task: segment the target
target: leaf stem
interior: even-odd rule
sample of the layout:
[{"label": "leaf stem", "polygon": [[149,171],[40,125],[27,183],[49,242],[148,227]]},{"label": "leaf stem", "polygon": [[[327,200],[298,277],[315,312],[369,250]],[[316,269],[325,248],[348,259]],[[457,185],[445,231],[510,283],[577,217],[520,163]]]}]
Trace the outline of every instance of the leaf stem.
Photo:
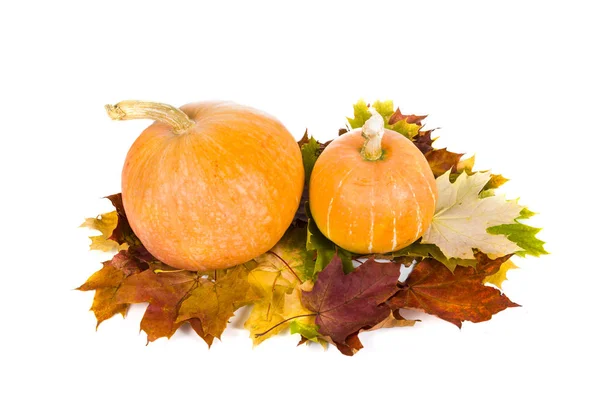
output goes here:
[{"label": "leaf stem", "polygon": [[185,272],[189,272],[186,270],[178,270],[180,269],[170,270],[155,269],[152,271],[156,274],[163,273],[174,273]]},{"label": "leaf stem", "polygon": [[274,252],[270,250],[266,252],[268,253],[275,256],[276,257],[282,262],[285,264],[285,265],[296,278],[300,283],[304,283],[303,282],[291,267],[284,259]]},{"label": "leaf stem", "polygon": [[316,313],[313,313],[309,314],[305,314],[292,317],[286,319],[280,322],[268,329],[268,330],[261,333],[255,334],[255,337],[259,337],[264,335],[281,325],[293,319],[304,317],[309,317],[319,315]]}]

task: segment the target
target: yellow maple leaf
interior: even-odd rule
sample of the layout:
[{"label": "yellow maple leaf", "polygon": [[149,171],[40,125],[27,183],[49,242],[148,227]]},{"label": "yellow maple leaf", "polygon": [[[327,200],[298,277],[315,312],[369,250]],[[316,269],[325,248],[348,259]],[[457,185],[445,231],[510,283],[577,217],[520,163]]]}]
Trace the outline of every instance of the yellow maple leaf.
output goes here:
[{"label": "yellow maple leaf", "polygon": [[502,289],[502,284],[507,278],[507,272],[512,269],[520,268],[516,265],[509,259],[502,264],[499,269],[495,274],[488,276],[482,281],[485,283],[489,283],[501,289]]},{"label": "yellow maple leaf", "polygon": [[115,241],[109,239],[118,223],[118,215],[116,211],[102,214],[94,218],[86,218],[84,222],[80,227],[84,227],[99,231],[102,235],[90,236],[91,241],[90,248],[92,250],[96,250],[108,252],[123,250],[128,248],[128,244],[124,243],[120,245]]}]

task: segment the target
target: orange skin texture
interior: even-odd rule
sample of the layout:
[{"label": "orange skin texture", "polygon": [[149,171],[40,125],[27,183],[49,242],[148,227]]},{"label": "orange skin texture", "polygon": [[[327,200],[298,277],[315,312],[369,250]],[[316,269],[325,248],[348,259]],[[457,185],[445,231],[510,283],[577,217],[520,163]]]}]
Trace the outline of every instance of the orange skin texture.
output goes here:
[{"label": "orange skin texture", "polygon": [[425,157],[413,143],[399,133],[386,129],[382,138],[383,158],[371,162],[362,157],[361,150],[365,142],[360,129],[356,129],[335,139],[318,158],[311,175],[309,191],[310,209],[315,222],[322,233],[340,247],[358,254],[385,253],[403,248],[414,242],[428,229],[434,215],[437,198],[437,189],[434,176]]},{"label": "orange skin texture", "polygon": [[122,195],[124,207],[132,229],[151,254],[164,263],[175,268],[200,271],[226,268],[246,262],[264,253],[275,245],[292,222],[301,198],[304,182],[304,172],[301,153],[294,138],[279,121],[259,111],[232,103],[219,102],[187,104],[181,108],[196,124],[186,132],[177,136],[169,125],[156,122],[143,131],[128,152],[122,174]]}]

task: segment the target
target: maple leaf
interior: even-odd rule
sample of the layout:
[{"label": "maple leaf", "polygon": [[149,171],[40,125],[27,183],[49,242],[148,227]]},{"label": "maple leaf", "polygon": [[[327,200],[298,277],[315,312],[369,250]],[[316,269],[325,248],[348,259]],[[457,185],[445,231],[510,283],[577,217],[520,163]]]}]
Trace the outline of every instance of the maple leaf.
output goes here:
[{"label": "maple leaf", "polygon": [[[464,172],[472,176],[475,172],[473,171],[475,162],[475,155],[474,155],[466,159],[460,159],[452,168],[450,175],[450,181],[454,183],[460,174]],[[509,180],[501,175],[491,173],[489,181],[486,184],[483,189],[483,191],[488,192],[486,196],[479,196],[482,197],[489,197],[495,193],[490,189],[495,189],[501,186]],[[477,171],[480,172],[489,172],[487,171]]]},{"label": "maple leaf", "polygon": [[407,327],[414,326],[418,320],[408,320],[403,317],[399,314],[398,310],[393,310],[395,311],[390,311],[388,316],[383,320],[379,323],[372,327],[368,329],[362,330],[360,331],[373,331],[378,329],[400,327]]},{"label": "maple leaf", "polygon": [[[408,116],[402,115],[399,109],[395,112],[392,100],[382,101],[377,100],[372,105],[384,120],[384,128],[393,130],[401,134],[410,139],[418,135],[421,125],[421,121],[426,116],[418,116],[412,115]],[[371,116],[368,103],[361,99],[353,106],[354,112],[354,118],[347,118],[350,127],[354,129],[362,127]]]},{"label": "maple leaf", "polygon": [[270,304],[270,309],[265,309],[265,302],[257,302],[253,307],[253,311],[244,325],[251,333],[254,345],[258,345],[263,341],[287,329],[291,321],[306,327],[314,327],[315,315],[303,305],[301,296],[303,292],[300,288],[302,286],[298,286],[293,289],[291,293],[284,293],[282,297],[277,297],[278,301]]},{"label": "maple leaf", "polygon": [[305,173],[305,181],[309,181],[315,163],[321,151],[320,145],[315,138],[311,136],[311,137],[302,144],[301,149],[302,156]]},{"label": "maple leaf", "polygon": [[142,261],[128,250],[122,250],[110,260],[103,263],[103,268],[96,272],[82,285],[76,290],[86,291],[95,290],[94,300],[91,308],[97,320],[97,328],[104,321],[116,314],[122,314],[124,317],[129,306],[118,301],[115,295],[127,277],[140,273],[148,268],[148,264]]},{"label": "maple leaf", "polygon": [[311,278],[314,273],[314,251],[306,249],[307,226],[300,227],[294,226],[289,228],[277,244],[271,249],[262,255],[254,259],[258,265],[263,265],[267,264],[275,267],[282,275],[287,280],[301,283]]},{"label": "maple leaf", "polygon": [[306,213],[308,217],[307,234],[306,246],[307,250],[313,250],[317,252],[316,262],[314,268],[314,274],[316,274],[323,270],[331,261],[336,254],[339,256],[342,261],[344,272],[348,273],[352,271],[354,268],[352,261],[352,254],[346,250],[341,248],[336,245],[323,235],[318,228],[311,215],[308,203],[306,205]]},{"label": "maple leaf", "polygon": [[117,225],[114,229],[109,239],[116,242],[120,245],[126,243],[131,246],[136,245],[141,245],[141,243],[129,225],[123,205],[121,193],[105,196],[113,205],[115,207],[118,218]]},{"label": "maple leaf", "polygon": [[[320,335],[318,331],[318,326],[314,324],[309,324],[300,322],[297,320],[295,320],[290,323],[290,334],[300,334],[302,338],[316,343],[320,343],[319,342]],[[305,341],[301,341],[302,343]]]},{"label": "maple leaf", "polygon": [[418,149],[424,154],[425,154],[433,150],[432,146],[434,139],[431,138],[431,134],[434,130],[425,131],[419,131],[419,134],[413,137],[413,142]]},{"label": "maple leaf", "polygon": [[454,153],[449,151],[445,148],[441,149],[435,149],[425,154],[427,160],[433,173],[436,178],[446,173],[447,171],[456,170],[457,167],[461,158],[465,154],[458,153]]},{"label": "maple leaf", "polygon": [[476,268],[468,267],[457,267],[453,273],[436,260],[430,259],[424,259],[416,265],[406,281],[399,285],[400,289],[387,303],[393,310],[409,308],[420,310],[439,317],[454,324],[460,328],[463,321],[480,322],[488,320],[495,314],[509,307],[519,307],[495,288],[483,284],[484,277],[497,273],[500,267],[510,256],[505,256],[492,260],[478,252],[478,263]]},{"label": "maple leaf", "polygon": [[509,259],[502,264],[499,269],[496,273],[485,277],[482,283],[489,283],[501,289],[502,288],[502,284],[507,278],[507,272],[512,269],[517,269],[518,267]]},{"label": "maple leaf", "polygon": [[370,259],[349,274],[343,274],[342,261],[336,254],[324,270],[320,272],[312,291],[302,293],[302,301],[305,307],[316,314],[315,324],[319,327],[319,334],[330,337],[343,354],[350,355],[360,348],[358,338],[353,336],[363,329],[374,326],[387,318],[391,311],[383,303],[398,290],[396,285],[400,274],[400,265],[392,262],[382,263]]},{"label": "maple leaf", "polygon": [[307,131],[305,131],[304,135],[298,142],[301,152],[305,174],[305,178],[303,191],[300,203],[295,216],[295,220],[305,222],[309,221],[307,217],[304,204],[309,201],[309,189],[310,177],[315,164],[318,157],[323,150],[325,146],[317,141],[313,136],[309,137]]},{"label": "maple leaf", "polygon": [[85,227],[99,231],[102,234],[98,236],[90,236],[91,241],[90,250],[98,250],[108,252],[121,250],[125,250],[130,246],[140,246],[141,243],[132,230],[127,220],[122,203],[121,193],[105,197],[110,200],[116,210],[111,212],[102,214],[94,218],[87,218],[80,227]]},{"label": "maple leaf", "polygon": [[499,187],[503,185],[504,183],[508,182],[508,179],[501,175],[497,174],[490,174],[490,179],[484,188],[484,190],[494,189]]},{"label": "maple leaf", "polygon": [[204,334],[220,339],[221,334],[225,329],[229,320],[237,309],[251,303],[257,299],[248,282],[248,272],[244,265],[227,270],[225,275],[218,276],[216,280],[212,280],[205,275],[198,280],[196,285],[183,300],[180,307],[176,323],[180,323],[190,320],[196,320],[200,321]]},{"label": "maple leaf", "polygon": [[400,121],[404,120],[409,124],[414,124],[421,125],[422,120],[423,120],[428,116],[426,115],[419,116],[415,115],[403,115],[399,108],[397,108],[395,112],[389,117],[388,124],[393,125]]},{"label": "maple leaf", "polygon": [[256,345],[287,328],[287,324],[283,323],[275,328],[273,327],[289,317],[302,314],[302,310],[295,312],[293,307],[301,305],[298,295],[290,296],[295,289],[313,276],[314,264],[314,251],[307,251],[305,244],[307,234],[306,227],[291,227],[282,238],[271,250],[255,259],[257,266],[249,272],[248,281],[260,298],[254,304],[245,325],[250,332],[255,346]]},{"label": "maple leaf", "polygon": [[308,130],[306,129],[303,135],[299,141],[297,141],[297,143],[300,148],[309,141]]},{"label": "maple leaf", "polygon": [[118,216],[116,211],[102,214],[94,218],[86,218],[84,222],[80,227],[84,227],[98,231],[102,234],[88,237],[91,239],[90,250],[96,250],[108,252],[117,251],[117,250],[126,249],[127,245],[120,245],[116,241],[109,239],[117,226],[118,220]]},{"label": "maple leaf", "polygon": [[238,308],[252,301],[256,298],[247,281],[247,265],[240,265],[226,270],[197,272],[172,269],[166,266],[150,269],[126,279],[117,292],[117,300],[122,303],[149,303],[139,327],[147,334],[149,343],[161,337],[171,337],[184,322],[188,322],[210,347],[214,338],[219,338],[233,312]]},{"label": "maple leaf", "polygon": [[477,262],[475,259],[469,259],[447,258],[437,246],[433,244],[424,244],[419,240],[404,248],[392,253],[392,257],[397,260],[398,257],[420,257],[424,258],[429,257],[433,258],[443,264],[453,272],[457,265],[466,266],[475,266]]},{"label": "maple leaf", "polygon": [[496,235],[503,235],[522,249],[515,253],[520,256],[531,255],[537,257],[544,254],[548,254],[544,247],[545,242],[537,238],[536,236],[541,230],[541,228],[537,228],[526,225],[517,220],[521,219],[525,219],[530,217],[535,214],[528,209],[524,208],[517,219],[514,223],[494,226],[487,229],[488,233]]},{"label": "maple leaf", "polygon": [[473,170],[475,162],[475,155],[465,159],[460,159],[456,165],[455,170],[456,172],[460,173],[465,172],[469,174],[470,176],[473,172]]},{"label": "maple leaf", "polygon": [[436,180],[439,196],[436,206],[436,212],[429,228],[422,237],[421,243],[436,244],[447,258],[474,259],[473,249],[477,249],[493,257],[500,256],[520,251],[520,247],[503,235],[496,235],[488,233],[487,229],[494,226],[513,223],[523,208],[515,201],[507,201],[504,196],[494,195],[480,199],[479,194],[490,178],[490,173],[461,174],[454,183],[449,182],[449,171]]}]

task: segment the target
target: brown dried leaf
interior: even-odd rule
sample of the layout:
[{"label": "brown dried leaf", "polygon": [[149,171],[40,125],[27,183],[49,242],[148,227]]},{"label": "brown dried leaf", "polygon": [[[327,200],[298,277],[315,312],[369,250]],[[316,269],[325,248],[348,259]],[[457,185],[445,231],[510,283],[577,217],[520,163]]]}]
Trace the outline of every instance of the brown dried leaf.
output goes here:
[{"label": "brown dried leaf", "polygon": [[241,265],[227,270],[206,272],[196,272],[170,269],[166,266],[162,269],[154,268],[129,278],[122,284],[117,293],[117,300],[122,303],[132,303],[149,302],[148,306],[141,322],[141,328],[148,336],[148,341],[153,341],[161,337],[171,337],[183,323],[189,322],[195,330],[206,342],[210,347],[214,338],[219,338],[233,312],[240,307],[247,304],[257,297],[248,284],[246,266]]},{"label": "brown dried leaf", "polygon": [[443,149],[435,149],[425,154],[425,156],[436,178],[442,175],[447,171],[452,170],[456,171],[460,158],[465,154],[449,152],[446,148]]},{"label": "brown dried leaf", "polygon": [[95,314],[97,321],[97,327],[104,321],[116,314],[121,314],[125,316],[129,304],[123,304],[117,300],[116,293],[127,277],[140,273],[148,268],[148,264],[131,255],[128,250],[123,250],[118,253],[110,260],[103,263],[102,269],[93,274],[86,282],[77,289],[83,291],[95,290],[96,291],[91,309]]},{"label": "brown dried leaf", "polygon": [[460,328],[463,321],[479,322],[488,320],[495,314],[509,307],[519,307],[494,287],[485,286],[483,281],[486,276],[495,274],[510,255],[491,260],[481,253],[477,254],[478,263],[476,268],[458,266],[452,274],[442,263],[432,259],[425,259],[418,263],[406,281],[400,285],[400,290],[388,301],[388,305],[394,310],[406,308],[417,309],[436,316],[452,323]]}]

